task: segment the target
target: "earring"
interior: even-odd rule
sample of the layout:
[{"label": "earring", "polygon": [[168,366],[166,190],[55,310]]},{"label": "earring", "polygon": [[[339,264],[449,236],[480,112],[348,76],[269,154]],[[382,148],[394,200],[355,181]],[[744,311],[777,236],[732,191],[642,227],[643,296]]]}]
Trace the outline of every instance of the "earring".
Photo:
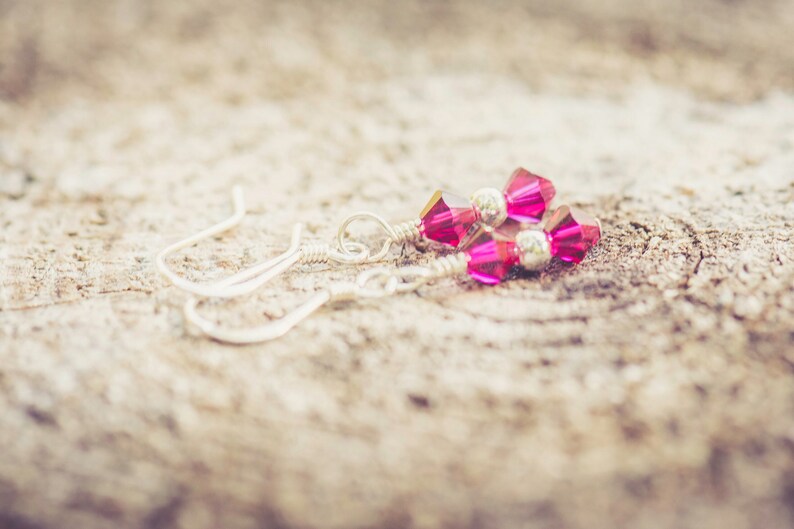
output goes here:
[{"label": "earring", "polygon": [[[438,191],[433,195],[417,220],[392,225],[373,212],[362,212],[350,215],[338,229],[336,250],[327,244],[300,244],[301,225],[294,226],[291,246],[283,253],[274,258],[260,262],[225,279],[211,283],[203,283],[187,280],[170,269],[166,261],[169,256],[206,239],[230,230],[239,225],[246,213],[242,190],[238,185],[233,188],[234,212],[232,216],[196,234],[174,243],[160,252],[155,258],[156,268],[175,286],[197,296],[227,298],[242,296],[251,293],[296,264],[318,264],[331,262],[352,265],[376,262],[383,260],[393,244],[401,244],[423,238],[457,248],[464,241],[469,239],[478,226],[493,229],[503,226],[507,221],[537,223],[542,219],[556,193],[554,185],[548,180],[519,167],[512,175],[503,191],[493,188],[480,189],[468,200],[448,192]],[[387,236],[380,250],[373,255],[364,243],[348,240],[347,229],[353,222],[364,219],[374,220],[385,232]]]},{"label": "earring", "polygon": [[417,219],[392,225],[373,212],[358,212],[348,217],[340,226],[337,239],[339,249],[343,254],[351,244],[347,232],[349,226],[356,221],[365,220],[373,221],[381,227],[387,236],[381,249],[372,256],[372,261],[380,261],[388,252],[391,245],[417,241],[423,238],[457,248],[478,225],[494,229],[502,227],[509,219],[515,223],[539,223],[546,213],[556,193],[551,181],[518,167],[512,174],[503,191],[493,188],[485,188],[478,190],[468,199],[440,190],[435,192]]},{"label": "earring", "polygon": [[597,219],[569,206],[561,206],[549,218],[542,230],[526,229],[511,237],[489,227],[482,226],[464,242],[466,246],[461,252],[439,258],[425,266],[410,266],[397,269],[377,268],[362,272],[354,284],[335,284],[319,292],[302,305],[282,318],[257,327],[234,329],[225,328],[201,316],[198,311],[200,301],[195,298],[188,299],[184,307],[185,318],[207,336],[216,340],[233,344],[249,344],[268,341],[281,337],[303,320],[327,303],[355,299],[380,298],[400,293],[412,292],[433,281],[467,273],[478,282],[491,285],[501,282],[516,264],[530,271],[542,270],[554,257],[566,262],[579,264],[601,237],[601,225]]}]

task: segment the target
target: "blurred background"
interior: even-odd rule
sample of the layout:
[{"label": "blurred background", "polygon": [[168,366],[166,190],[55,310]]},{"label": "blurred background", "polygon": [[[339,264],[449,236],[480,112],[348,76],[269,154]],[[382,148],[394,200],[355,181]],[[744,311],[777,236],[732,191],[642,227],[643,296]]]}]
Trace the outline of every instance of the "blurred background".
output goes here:
[{"label": "blurred background", "polygon": [[623,82],[646,77],[693,90],[706,97],[744,102],[776,89],[791,89],[794,54],[789,38],[794,16],[788,0],[607,1],[497,0],[486,2],[417,1],[395,2],[368,0],[355,2],[259,1],[245,0],[231,4],[199,0],[163,2],[140,0],[67,0],[63,1],[3,0],[0,4],[1,95],[5,100],[22,104],[36,98],[79,96],[89,98],[168,98],[175,91],[193,90],[211,94],[230,103],[265,97],[295,97],[308,92],[344,90],[352,84],[428,71],[499,73],[511,75],[534,87],[552,86],[556,89],[618,91]]},{"label": "blurred background", "polygon": [[[0,0],[0,529],[335,527],[663,529],[774,529],[794,526],[793,305],[789,294],[794,275],[794,0],[282,0]],[[192,278],[221,275],[280,251],[294,221],[305,221],[314,240],[331,241],[340,218],[358,209],[373,209],[395,222],[410,219],[438,186],[465,194],[485,185],[500,186],[519,164],[553,179],[560,196],[600,216],[606,235],[588,261],[574,271],[559,266],[540,276],[528,275],[489,291],[454,282],[378,305],[358,304],[324,312],[283,340],[262,347],[229,348],[190,335],[179,316],[182,298],[155,273],[151,257],[166,244],[227,216],[229,186],[243,183],[252,213],[238,231],[174,258],[174,266]],[[328,279],[350,280],[357,270],[336,268],[289,275],[279,293],[302,296]],[[260,298],[249,303],[250,322],[279,311],[281,295],[272,307]],[[421,246],[393,257],[407,264],[429,258]]]}]

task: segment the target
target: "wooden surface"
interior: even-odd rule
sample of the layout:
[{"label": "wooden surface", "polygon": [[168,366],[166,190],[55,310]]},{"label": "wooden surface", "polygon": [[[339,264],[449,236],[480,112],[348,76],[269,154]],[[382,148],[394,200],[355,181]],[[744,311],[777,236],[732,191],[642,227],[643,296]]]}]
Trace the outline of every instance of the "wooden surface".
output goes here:
[{"label": "wooden surface", "polygon": [[[239,2],[233,10],[210,2],[0,2],[0,527],[18,529],[317,527],[739,529],[791,527],[794,522],[794,54],[790,39],[794,8],[789,1],[701,2],[433,2]],[[481,186],[500,186],[518,164],[554,179],[561,197],[601,217],[605,237],[589,259],[576,269],[557,264],[541,275],[524,274],[494,289],[464,281],[442,281],[413,295],[337,306],[320,312],[279,342],[231,348],[198,337],[184,327],[180,307],[185,298],[154,272],[153,255],[166,244],[229,215],[229,187],[242,183],[252,211],[239,230],[174,258],[173,264],[191,278],[218,277],[284,249],[293,222],[306,221],[313,241],[330,241],[341,218],[358,209],[373,209],[395,221],[413,219],[437,186],[466,194]],[[355,278],[358,269],[311,267],[294,272],[251,299],[212,309],[227,324],[254,323],[279,314],[328,282]],[[394,251],[392,263],[422,263],[432,255],[423,247]]]}]

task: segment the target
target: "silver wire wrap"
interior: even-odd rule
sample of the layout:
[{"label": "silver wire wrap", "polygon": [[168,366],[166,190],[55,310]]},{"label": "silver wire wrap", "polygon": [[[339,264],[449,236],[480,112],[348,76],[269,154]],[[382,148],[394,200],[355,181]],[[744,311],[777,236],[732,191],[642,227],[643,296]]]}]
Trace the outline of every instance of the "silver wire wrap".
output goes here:
[{"label": "silver wire wrap", "polygon": [[330,258],[330,248],[328,245],[319,243],[305,243],[300,247],[301,255],[300,262],[307,265],[316,264],[327,264]]},{"label": "silver wire wrap", "polygon": [[366,262],[375,262],[383,259],[394,244],[398,245],[422,239],[422,234],[420,230],[421,220],[417,219],[396,224],[391,224],[382,217],[374,213],[365,211],[352,214],[343,221],[338,231],[337,238],[339,251],[343,253],[349,253],[351,246],[362,244],[349,240],[348,229],[353,222],[364,220],[374,221],[385,233],[386,237],[379,251],[371,252]]},{"label": "silver wire wrap", "polygon": [[391,226],[393,233],[389,235],[392,240],[393,244],[403,244],[409,242],[414,242],[422,238],[422,234],[419,228],[421,224],[421,219],[415,219],[413,220],[395,224]]},{"label": "silver wire wrap", "polygon": [[430,265],[434,272],[437,278],[449,277],[459,275],[466,272],[468,264],[468,259],[465,253],[458,253],[441,257],[432,262]]}]

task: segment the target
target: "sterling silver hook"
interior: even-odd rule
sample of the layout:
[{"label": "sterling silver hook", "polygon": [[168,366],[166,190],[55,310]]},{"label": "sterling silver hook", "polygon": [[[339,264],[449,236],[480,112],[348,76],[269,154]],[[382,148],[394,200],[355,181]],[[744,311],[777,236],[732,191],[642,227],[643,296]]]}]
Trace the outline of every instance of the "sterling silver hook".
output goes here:
[{"label": "sterling silver hook", "polygon": [[368,270],[360,273],[355,283],[345,283],[337,284],[316,293],[305,302],[281,318],[258,326],[245,328],[227,328],[202,316],[197,310],[201,302],[198,298],[189,298],[184,307],[185,319],[207,336],[218,341],[238,345],[243,345],[270,341],[283,336],[316,311],[328,303],[358,299],[374,299],[414,291],[436,279],[455,275],[465,268],[466,260],[459,256],[450,256],[428,266],[410,266],[393,270],[382,267]]},{"label": "sterling silver hook", "polygon": [[[234,210],[232,216],[193,235],[176,242],[167,247],[157,254],[155,261],[158,271],[163,275],[173,284],[179,288],[197,295],[211,295],[219,289],[217,283],[204,284],[188,280],[178,275],[168,267],[166,261],[167,257],[183,249],[194,245],[206,239],[230,230],[238,226],[246,214],[246,209],[241,186],[234,186],[232,192],[233,206]],[[234,276],[226,279],[231,280]]]},{"label": "sterling silver hook", "polygon": [[290,246],[285,252],[274,258],[245,269],[230,277],[217,283],[216,287],[220,290],[213,294],[204,296],[209,297],[231,298],[250,294],[276,277],[282,274],[296,264],[318,264],[332,262],[350,265],[360,264],[366,262],[369,256],[369,251],[363,244],[352,242],[348,243],[349,253],[342,253],[333,249],[329,245],[320,243],[308,243],[300,244],[302,229],[302,224],[298,223],[293,228]]},{"label": "sterling silver hook", "polygon": [[184,306],[184,313],[186,320],[196,326],[202,333],[215,340],[237,345],[242,345],[263,342],[273,340],[282,336],[325,304],[333,300],[341,299],[347,296],[355,297],[352,289],[346,293],[342,288],[337,291],[330,289],[321,291],[312,296],[309,300],[280,319],[256,327],[246,328],[226,328],[200,315],[197,310],[200,300],[194,297],[189,299]]},{"label": "sterling silver hook", "polygon": [[364,244],[353,242],[347,242],[343,252],[335,250],[326,244],[301,244],[302,224],[296,224],[293,229],[290,246],[286,251],[273,258],[255,264],[219,281],[207,283],[201,283],[183,278],[168,267],[166,260],[169,256],[183,249],[194,245],[206,239],[227,231],[239,225],[246,213],[242,190],[239,186],[234,186],[233,193],[234,212],[231,217],[193,235],[168,246],[157,255],[155,261],[157,269],[173,284],[179,288],[197,296],[227,298],[248,295],[299,262],[304,264],[325,263],[330,261],[346,264],[358,264],[366,262],[369,257],[369,251]]}]

